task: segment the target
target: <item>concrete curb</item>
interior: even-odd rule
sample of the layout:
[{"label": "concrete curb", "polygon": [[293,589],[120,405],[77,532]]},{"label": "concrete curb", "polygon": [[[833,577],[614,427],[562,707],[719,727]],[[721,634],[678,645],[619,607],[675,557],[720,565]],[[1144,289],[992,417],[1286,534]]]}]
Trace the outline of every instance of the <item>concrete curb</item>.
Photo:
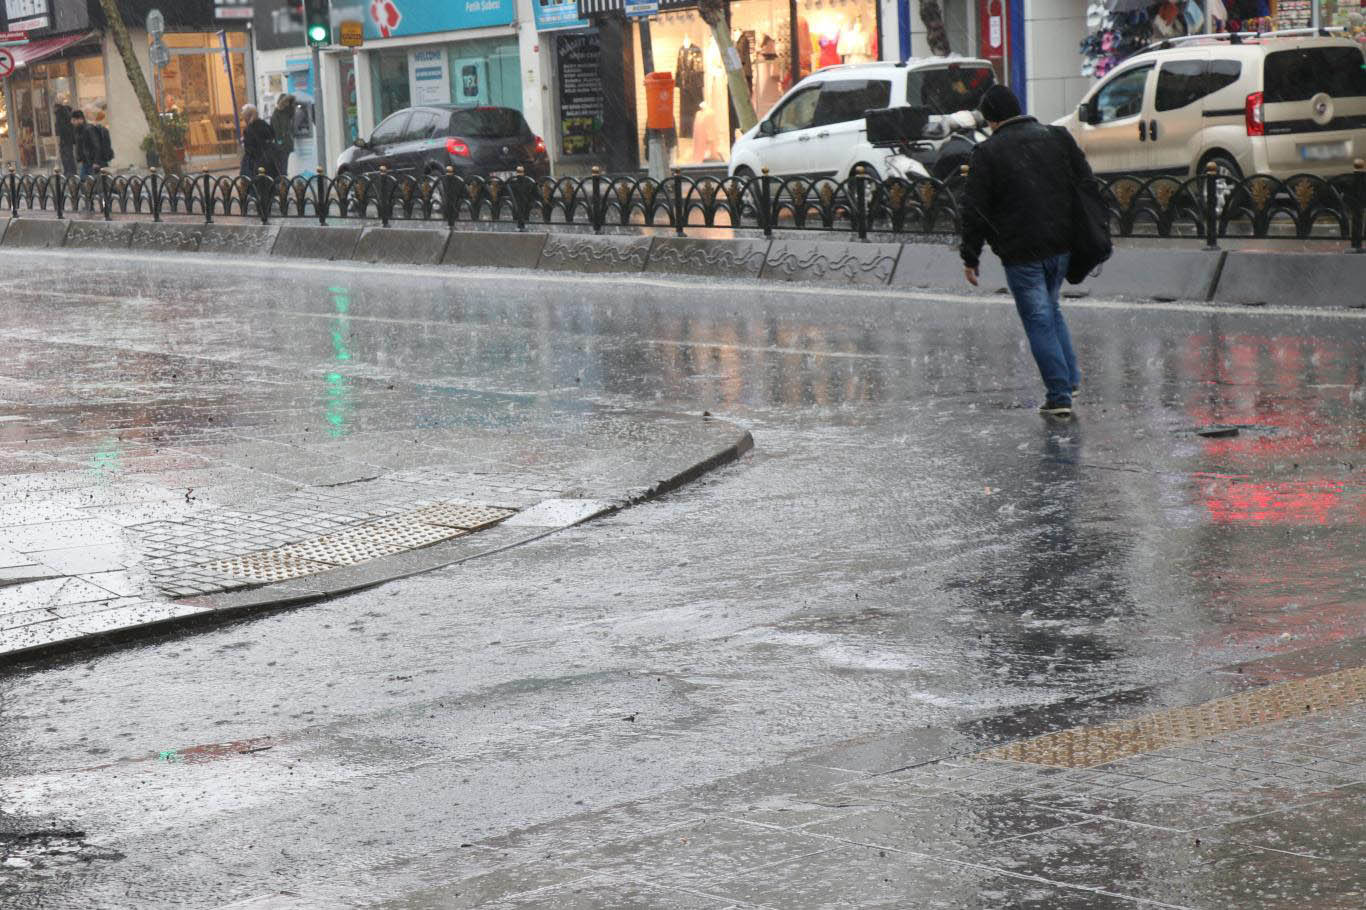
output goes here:
[{"label": "concrete curb", "polygon": [[[147,602],[149,613],[179,611],[141,623],[127,624],[52,642],[46,642],[0,654],[0,670],[39,659],[77,655],[109,644],[141,640],[147,636],[210,628],[261,613],[320,601],[506,551],[594,519],[664,495],[716,469],[739,459],[755,445],[751,433],[725,421],[703,418],[733,430],[731,441],[701,460],[646,487],[632,489],[612,500],[547,500],[522,511],[498,526],[453,540],[284,582],[171,601]],[[523,522],[516,521],[534,508],[561,517]]]},{"label": "concrete curb", "polygon": [[[1008,293],[1003,269],[994,256],[983,257],[980,288],[966,287],[956,250],[941,243],[871,241],[805,236],[706,238],[618,231],[598,234],[575,230],[523,232],[462,228],[359,225],[327,226],[297,223],[267,225],[78,221],[20,217],[0,224],[0,248],[98,247],[155,251],[220,252],[235,255],[408,265],[513,268],[604,274],[650,273],[986,294]],[[1366,255],[1302,250],[1215,250],[1121,246],[1099,274],[1065,290],[1066,296],[1149,301],[1199,301],[1233,306],[1275,304],[1331,309],[1363,306],[1350,289],[1366,286]]]}]

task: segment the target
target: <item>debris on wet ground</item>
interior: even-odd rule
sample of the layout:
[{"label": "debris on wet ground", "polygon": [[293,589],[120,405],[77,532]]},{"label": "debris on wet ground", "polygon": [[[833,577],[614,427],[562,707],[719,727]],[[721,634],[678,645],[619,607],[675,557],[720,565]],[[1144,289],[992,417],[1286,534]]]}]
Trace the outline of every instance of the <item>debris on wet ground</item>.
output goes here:
[{"label": "debris on wet ground", "polygon": [[1200,428],[1196,431],[1196,435],[1206,438],[1225,438],[1239,436],[1240,428],[1236,426],[1230,426],[1214,425]]}]

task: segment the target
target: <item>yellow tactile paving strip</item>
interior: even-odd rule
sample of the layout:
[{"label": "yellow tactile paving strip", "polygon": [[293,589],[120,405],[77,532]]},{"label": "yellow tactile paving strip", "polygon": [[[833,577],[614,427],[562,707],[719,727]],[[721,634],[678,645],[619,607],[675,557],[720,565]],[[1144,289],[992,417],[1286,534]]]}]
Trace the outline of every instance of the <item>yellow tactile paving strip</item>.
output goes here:
[{"label": "yellow tactile paving strip", "polygon": [[978,758],[1006,760],[1066,768],[1088,768],[1131,756],[1307,714],[1366,701],[1366,666],[1263,687],[1190,707],[1170,709],[1111,724],[1070,729],[999,747],[979,754]]}]

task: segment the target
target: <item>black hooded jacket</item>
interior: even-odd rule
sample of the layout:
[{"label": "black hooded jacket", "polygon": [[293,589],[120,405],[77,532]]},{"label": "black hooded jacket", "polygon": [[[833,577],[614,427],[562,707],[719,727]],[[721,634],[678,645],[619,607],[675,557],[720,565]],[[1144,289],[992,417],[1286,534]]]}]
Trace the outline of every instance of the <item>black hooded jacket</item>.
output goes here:
[{"label": "black hooded jacket", "polygon": [[984,243],[988,243],[1006,266],[1032,262],[1071,251],[1073,188],[1080,181],[1092,179],[1092,172],[1083,152],[1065,128],[1045,126],[1030,116],[1022,116],[1006,121],[985,141],[976,147],[971,157],[961,213],[962,221],[961,255],[965,266],[977,268]]}]

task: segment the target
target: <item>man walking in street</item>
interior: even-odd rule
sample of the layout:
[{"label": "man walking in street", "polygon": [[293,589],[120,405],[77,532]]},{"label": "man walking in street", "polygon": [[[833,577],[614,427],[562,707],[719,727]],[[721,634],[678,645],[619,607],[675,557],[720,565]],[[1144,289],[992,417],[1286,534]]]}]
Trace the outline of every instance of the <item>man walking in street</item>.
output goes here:
[{"label": "man walking in street", "polygon": [[72,123],[72,110],[70,106],[70,96],[64,92],[57,95],[57,103],[54,108],[54,123],[58,141],[59,153],[64,176],[69,177],[78,173],[75,155],[75,133]]},{"label": "man walking in street", "polygon": [[991,127],[992,135],[974,150],[969,167],[962,217],[961,253],[968,283],[977,286],[979,262],[984,243],[988,243],[1001,260],[1035,360],[1046,387],[1046,400],[1040,409],[1044,414],[1069,418],[1080,375],[1070,337],[1060,306],[1060,292],[1067,273],[1073,234],[1074,187],[1093,176],[1084,154],[1067,131],[1041,124],[1035,118],[1022,115],[1019,101],[1009,88],[997,84],[986,91],[978,108]]}]

